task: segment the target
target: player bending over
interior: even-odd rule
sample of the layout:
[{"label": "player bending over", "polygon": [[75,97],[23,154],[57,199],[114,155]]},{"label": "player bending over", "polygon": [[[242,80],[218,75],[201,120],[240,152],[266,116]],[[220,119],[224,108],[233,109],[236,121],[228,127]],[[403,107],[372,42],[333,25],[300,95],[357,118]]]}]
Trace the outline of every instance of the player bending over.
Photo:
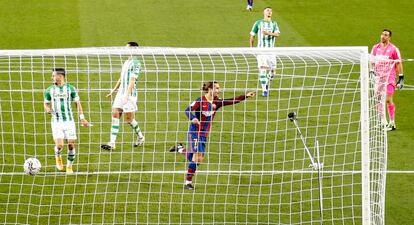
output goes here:
[{"label": "player bending over", "polygon": [[[122,68],[121,75],[118,81],[115,86],[107,96],[108,97],[118,90],[114,101],[112,107],[112,122],[111,127],[110,142],[106,144],[101,145],[101,148],[105,150],[112,150],[116,148],[116,140],[119,130],[120,118],[123,112],[125,116],[127,122],[131,127],[136,134],[137,134],[137,138],[134,144],[135,147],[143,145],[145,139],[142,133],[137,121],[135,119],[135,111],[137,111],[137,94],[136,83],[141,73],[141,66],[140,62],[136,56],[130,56],[127,61],[125,61]],[[139,45],[135,42],[128,42],[127,47],[131,48],[135,48]]]},{"label": "player bending over", "polygon": [[178,152],[185,155],[189,162],[188,167],[188,171],[186,175],[185,188],[193,191],[192,179],[197,169],[197,166],[201,164],[203,160],[206,146],[207,139],[213,119],[217,110],[222,106],[231,105],[241,102],[247,98],[255,96],[255,92],[249,92],[245,95],[241,95],[237,97],[229,99],[222,99],[218,97],[220,93],[220,86],[218,82],[212,81],[213,82],[208,82],[203,85],[202,90],[205,94],[194,101],[185,109],[185,113],[191,122],[188,132],[188,144],[190,148],[188,152],[181,143],[176,146],[171,147],[169,151],[172,152]]},{"label": "player bending over", "polygon": [[76,102],[79,118],[82,126],[89,126],[89,122],[85,118],[77,91],[73,86],[65,82],[66,71],[62,68],[54,68],[52,75],[53,85],[49,86],[44,93],[44,107],[46,112],[51,114],[51,122],[53,138],[55,143],[54,151],[55,151],[56,168],[61,172],[64,168],[62,156],[62,151],[64,144],[64,139],[67,140],[68,149],[66,173],[69,174],[73,174],[73,164],[75,157],[75,140],[77,139],[76,132],[76,128],[72,111],[71,104]]}]

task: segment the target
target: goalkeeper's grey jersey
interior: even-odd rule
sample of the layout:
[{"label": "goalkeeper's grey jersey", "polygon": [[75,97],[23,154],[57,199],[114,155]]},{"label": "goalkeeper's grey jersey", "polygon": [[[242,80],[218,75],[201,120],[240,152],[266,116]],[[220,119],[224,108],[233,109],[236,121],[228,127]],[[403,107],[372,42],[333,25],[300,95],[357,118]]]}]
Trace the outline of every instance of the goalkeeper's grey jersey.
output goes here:
[{"label": "goalkeeper's grey jersey", "polygon": [[49,86],[46,90],[44,94],[44,103],[51,103],[51,110],[53,111],[52,116],[52,122],[60,122],[73,121],[73,116],[71,104],[73,102],[78,102],[79,98],[78,94],[76,90],[72,85],[66,83],[61,86],[53,85]]}]

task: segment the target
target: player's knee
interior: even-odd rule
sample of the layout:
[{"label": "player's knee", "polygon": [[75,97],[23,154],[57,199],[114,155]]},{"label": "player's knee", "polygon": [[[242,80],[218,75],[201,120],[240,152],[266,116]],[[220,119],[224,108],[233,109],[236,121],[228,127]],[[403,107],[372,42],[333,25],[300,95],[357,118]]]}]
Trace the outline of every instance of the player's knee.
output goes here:
[{"label": "player's knee", "polygon": [[114,109],[112,113],[112,117],[115,118],[119,119],[122,114],[121,112],[115,109]]},{"label": "player's knee", "polygon": [[57,144],[56,146],[59,151],[61,151],[63,148],[63,144]]},{"label": "player's knee", "polygon": [[68,148],[69,150],[73,150],[75,147],[75,143],[68,143]]}]

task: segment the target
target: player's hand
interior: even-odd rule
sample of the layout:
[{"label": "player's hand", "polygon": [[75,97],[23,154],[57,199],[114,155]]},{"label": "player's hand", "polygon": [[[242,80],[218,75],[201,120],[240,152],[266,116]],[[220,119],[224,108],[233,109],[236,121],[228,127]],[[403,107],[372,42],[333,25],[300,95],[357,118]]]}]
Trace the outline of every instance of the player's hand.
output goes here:
[{"label": "player's hand", "polygon": [[403,88],[404,84],[404,76],[399,76],[399,79],[396,85],[398,89],[402,90],[401,89]]},{"label": "player's hand", "polygon": [[270,32],[269,32],[265,30],[261,33],[263,33],[263,35],[270,35]]},{"label": "player's hand", "polygon": [[247,98],[254,97],[255,97],[256,93],[257,92],[248,92],[246,95]]},{"label": "player's hand", "polygon": [[113,92],[112,90],[110,93],[105,96],[108,97],[112,96]]},{"label": "player's hand", "polygon": [[82,119],[81,121],[81,125],[84,127],[88,127],[92,125],[85,119]]},{"label": "player's hand", "polygon": [[193,118],[195,119],[192,119],[192,123],[195,124],[201,125],[200,124],[200,123],[198,119],[197,118]]}]

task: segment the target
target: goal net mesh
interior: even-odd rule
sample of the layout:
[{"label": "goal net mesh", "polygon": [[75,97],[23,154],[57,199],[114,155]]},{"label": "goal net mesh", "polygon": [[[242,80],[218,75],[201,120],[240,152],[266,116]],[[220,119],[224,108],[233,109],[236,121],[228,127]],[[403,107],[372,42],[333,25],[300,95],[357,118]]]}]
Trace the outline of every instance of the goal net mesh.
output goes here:
[{"label": "goal net mesh", "polygon": [[[386,163],[386,133],[377,111],[378,101],[383,101],[368,76],[367,49],[358,47],[338,48],[287,48],[265,49],[242,48],[224,49],[142,48],[133,50],[115,47],[100,48],[0,51],[0,209],[0,223],[39,224],[263,224],[364,224],[384,224],[385,177]],[[56,170],[50,116],[44,112],[44,90],[52,84],[51,75],[54,67],[66,68],[66,82],[77,88],[85,116],[93,126],[82,128],[76,118],[76,158],[74,162],[74,174],[70,176]],[[216,114],[206,146],[205,160],[198,167],[193,180],[195,190],[184,190],[184,182],[189,162],[180,154],[168,152],[169,148],[178,143],[187,144],[187,133],[190,122],[184,112],[185,108],[203,94],[199,89],[206,81],[218,81],[221,88],[220,98],[231,98],[255,90],[257,95],[238,104],[222,107]],[[111,130],[111,108],[114,98],[106,97],[119,78],[123,62],[131,55],[137,56],[141,63],[141,76],[137,82],[138,95],[136,119],[145,137],[145,144],[140,147],[134,147],[136,135],[122,116],[115,151],[100,150],[100,145],[109,142]],[[269,97],[262,97],[258,76],[257,56],[263,54],[273,55],[277,61],[274,78],[270,81]],[[42,163],[41,172],[34,177],[23,173],[23,161],[34,156]],[[287,117],[290,112],[295,112],[297,125]],[[63,150],[64,161],[66,165],[67,145]],[[74,117],[79,118],[74,105]]]}]

